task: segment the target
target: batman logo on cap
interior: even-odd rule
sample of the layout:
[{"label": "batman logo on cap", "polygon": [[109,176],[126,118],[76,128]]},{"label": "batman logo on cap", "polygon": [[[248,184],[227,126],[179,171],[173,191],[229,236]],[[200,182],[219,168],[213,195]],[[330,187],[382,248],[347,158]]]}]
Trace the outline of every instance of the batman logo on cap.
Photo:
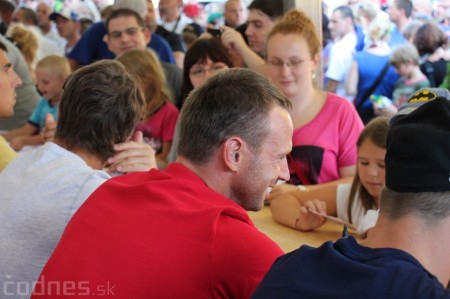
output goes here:
[{"label": "batman logo on cap", "polygon": [[408,102],[410,103],[419,102],[424,102],[436,99],[436,97],[437,97],[435,93],[431,91],[426,89],[422,89],[412,96]]}]

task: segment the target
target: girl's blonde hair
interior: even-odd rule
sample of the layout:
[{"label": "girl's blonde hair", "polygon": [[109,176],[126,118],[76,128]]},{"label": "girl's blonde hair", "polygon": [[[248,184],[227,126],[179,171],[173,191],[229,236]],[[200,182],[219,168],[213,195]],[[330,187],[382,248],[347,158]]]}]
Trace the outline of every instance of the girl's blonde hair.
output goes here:
[{"label": "girl's blonde hair", "polygon": [[385,19],[378,17],[373,20],[370,24],[368,28],[368,35],[369,39],[373,42],[377,42],[386,40],[390,33],[390,22],[389,22]]},{"label": "girl's blonde hair", "polygon": [[[362,131],[357,141],[357,146],[358,150],[363,143],[367,140],[370,140],[376,146],[381,148],[386,149],[386,143],[389,126],[387,117],[377,117],[369,122],[366,126]],[[351,212],[353,204],[355,200],[356,194],[358,193],[363,207],[365,211],[375,207],[375,201],[373,197],[372,197],[361,183],[359,175],[357,171],[352,184],[347,208],[350,224],[352,221],[352,217]]]},{"label": "girl's blonde hair", "polygon": [[31,70],[36,57],[38,46],[38,40],[36,36],[32,31],[28,29],[22,24],[17,23],[10,26],[7,31],[6,35],[16,46],[20,50],[26,61],[30,69]]},{"label": "girl's blonde hair", "polygon": [[267,39],[267,43],[274,35],[279,34],[287,35],[290,34],[294,34],[302,36],[307,42],[307,43],[311,57],[315,57],[321,50],[321,44],[317,34],[316,29],[313,23],[309,17],[303,12],[297,9],[293,9],[286,13],[282,19],[276,22],[276,23],[268,35]]},{"label": "girl's blonde hair", "polygon": [[50,55],[45,57],[39,61],[38,62],[36,66],[36,70],[42,69],[46,69],[50,71],[51,73],[56,75],[65,79],[69,76],[71,72],[71,68],[68,60],[66,57],[58,55]]},{"label": "girl's blonde hair", "polygon": [[167,87],[166,79],[159,61],[155,53],[149,49],[141,50],[143,49],[133,49],[124,53],[117,57],[117,60],[123,64],[129,72],[137,78],[141,83],[146,102],[145,118],[147,119],[157,111],[164,104],[171,101],[170,93]]}]

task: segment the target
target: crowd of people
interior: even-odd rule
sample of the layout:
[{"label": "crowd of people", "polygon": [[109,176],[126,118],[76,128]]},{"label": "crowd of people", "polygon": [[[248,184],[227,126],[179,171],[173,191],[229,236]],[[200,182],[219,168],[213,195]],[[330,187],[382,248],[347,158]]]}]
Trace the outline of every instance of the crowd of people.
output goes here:
[{"label": "crowd of people", "polygon": [[[91,0],[61,1],[57,0],[23,1],[0,0],[0,239],[0,298],[52,298],[102,295],[125,298],[450,298],[450,292],[444,288],[450,283],[450,239],[444,236],[450,227],[450,71],[450,0],[362,0],[331,6],[331,2],[322,2],[322,28],[317,27],[310,13],[297,9],[286,10],[281,0],[226,0],[206,5],[184,0],[115,0],[113,4]],[[266,203],[275,221],[296,230],[311,231],[323,225],[330,214],[356,227],[362,243],[350,237],[324,243],[319,249],[303,246],[285,256],[279,246],[254,226],[246,211],[260,211]]]}]

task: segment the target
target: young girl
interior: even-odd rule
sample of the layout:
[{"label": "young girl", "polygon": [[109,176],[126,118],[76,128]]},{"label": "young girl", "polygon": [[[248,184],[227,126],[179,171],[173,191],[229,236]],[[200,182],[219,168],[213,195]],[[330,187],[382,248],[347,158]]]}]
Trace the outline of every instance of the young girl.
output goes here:
[{"label": "young girl", "polygon": [[47,114],[53,114],[55,121],[57,117],[57,108],[61,99],[64,81],[69,76],[71,69],[68,61],[64,56],[50,55],[39,61],[36,66],[36,72],[37,87],[42,96],[38,104],[25,125],[23,127],[7,132],[2,136],[9,142],[11,147],[17,151],[21,150],[26,145],[38,145],[44,143],[44,137],[39,133],[45,126],[45,118]]},{"label": "young girl", "polygon": [[357,232],[363,234],[375,224],[378,214],[380,192],[385,183],[384,159],[386,151],[386,141],[388,129],[387,117],[379,117],[372,120],[361,133],[357,142],[358,155],[357,164],[357,172],[352,184],[342,184],[323,187],[307,191],[295,191],[281,194],[271,200],[270,207],[274,220],[282,224],[301,230],[312,230],[325,223],[325,218],[309,212],[309,209],[328,215],[334,215],[346,222],[352,223],[358,228]]},{"label": "young girl", "polygon": [[171,100],[162,68],[155,54],[147,49],[132,49],[117,57],[117,60],[124,64],[129,72],[139,78],[146,102],[145,120],[136,126],[136,131],[142,131],[145,142],[151,145],[155,152],[159,170],[166,167],[165,160],[171,148],[176,123],[178,118],[179,112]]}]

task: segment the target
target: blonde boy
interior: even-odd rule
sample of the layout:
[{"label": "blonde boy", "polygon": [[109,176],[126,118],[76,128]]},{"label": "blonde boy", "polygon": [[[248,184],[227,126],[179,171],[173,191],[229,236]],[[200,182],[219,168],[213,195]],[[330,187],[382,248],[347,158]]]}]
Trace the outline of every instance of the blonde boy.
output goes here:
[{"label": "blonde boy", "polygon": [[419,55],[417,50],[412,44],[406,44],[398,47],[392,54],[390,58],[390,63],[394,66],[396,71],[401,77],[396,83],[394,88],[392,102],[397,108],[406,103],[410,95],[421,88],[430,87],[430,82],[421,71],[419,65]]},{"label": "blonde boy", "polygon": [[26,124],[22,127],[8,132],[2,135],[9,142],[11,147],[17,151],[22,149],[26,145],[34,145],[43,144],[44,140],[43,136],[39,134],[41,130],[45,125],[45,116],[50,113],[56,120],[57,114],[57,108],[61,99],[63,83],[70,73],[71,69],[68,60],[63,56],[49,55],[37,63],[35,74],[36,72],[37,87],[42,96],[38,104]]}]

